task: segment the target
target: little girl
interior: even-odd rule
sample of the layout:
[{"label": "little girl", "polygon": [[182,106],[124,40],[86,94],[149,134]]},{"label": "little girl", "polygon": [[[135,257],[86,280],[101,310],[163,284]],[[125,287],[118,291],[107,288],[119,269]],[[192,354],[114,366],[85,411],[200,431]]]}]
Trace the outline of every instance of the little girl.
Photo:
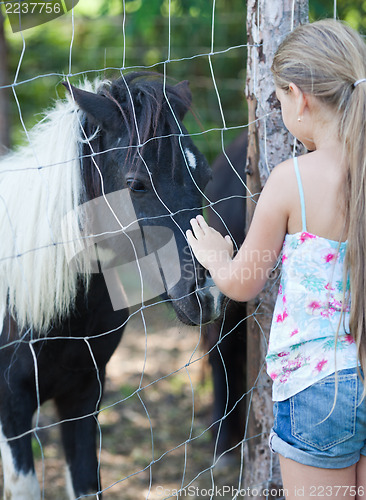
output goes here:
[{"label": "little girl", "polygon": [[366,401],[364,397],[364,385],[366,334],[366,45],[358,34],[342,23],[334,20],[324,20],[298,27],[282,42],[274,58],[272,70],[285,127],[312,152],[298,158],[292,158],[276,166],[264,187],[245,241],[234,259],[232,242],[228,236],[224,238],[199,216],[191,221],[192,230],[187,230],[187,238],[198,261],[207,269],[222,292],[233,300],[244,301],[252,299],[260,292],[282,251],[282,275],[271,328],[266,370],[273,381],[274,423],[270,438],[271,449],[279,453],[283,484],[287,499],[318,497],[362,498],[366,493]]}]

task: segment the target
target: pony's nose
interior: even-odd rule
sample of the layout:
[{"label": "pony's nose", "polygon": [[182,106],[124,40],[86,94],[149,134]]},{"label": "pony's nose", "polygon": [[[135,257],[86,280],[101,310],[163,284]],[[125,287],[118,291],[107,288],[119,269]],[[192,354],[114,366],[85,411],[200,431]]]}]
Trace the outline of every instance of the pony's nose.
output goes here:
[{"label": "pony's nose", "polygon": [[208,276],[200,287],[196,290],[197,296],[202,308],[202,324],[214,321],[220,317],[223,307],[225,297],[219,290],[210,276]]},{"label": "pony's nose", "polygon": [[186,324],[195,325],[201,325],[215,321],[221,315],[224,299],[224,295],[218,290],[211,277],[206,277],[198,284],[195,282],[188,287],[183,285],[187,283],[179,283],[167,292],[167,294],[179,319]]}]

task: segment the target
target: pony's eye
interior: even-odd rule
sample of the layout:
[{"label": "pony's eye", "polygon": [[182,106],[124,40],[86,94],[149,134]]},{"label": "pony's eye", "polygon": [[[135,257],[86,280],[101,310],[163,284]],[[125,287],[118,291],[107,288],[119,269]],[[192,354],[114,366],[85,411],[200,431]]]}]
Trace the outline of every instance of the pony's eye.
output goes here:
[{"label": "pony's eye", "polygon": [[141,193],[148,191],[145,185],[142,181],[135,179],[127,179],[126,182],[127,186],[131,191]]}]

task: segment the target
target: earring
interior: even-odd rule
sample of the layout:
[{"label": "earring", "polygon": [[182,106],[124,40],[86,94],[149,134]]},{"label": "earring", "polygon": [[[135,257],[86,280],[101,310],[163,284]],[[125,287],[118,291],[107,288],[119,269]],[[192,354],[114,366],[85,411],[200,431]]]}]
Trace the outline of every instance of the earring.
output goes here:
[{"label": "earring", "polygon": [[297,119],[299,123],[300,122],[302,121],[302,117],[299,116]]}]

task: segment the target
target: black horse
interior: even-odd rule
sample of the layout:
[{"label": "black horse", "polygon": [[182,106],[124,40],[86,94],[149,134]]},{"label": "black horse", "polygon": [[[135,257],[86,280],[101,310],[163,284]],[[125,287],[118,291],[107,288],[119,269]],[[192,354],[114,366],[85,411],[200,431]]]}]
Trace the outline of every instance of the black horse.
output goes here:
[{"label": "black horse", "polygon": [[[246,304],[233,301],[229,301],[225,306],[223,316],[214,322],[204,326],[206,348],[209,350],[209,360],[212,367],[214,395],[213,419],[215,423],[216,453],[219,456],[239,444],[244,435],[246,403],[245,399],[246,385]],[[247,150],[247,132],[245,129],[225,150],[225,154],[221,152],[212,165],[213,176],[206,189],[205,193],[213,205],[213,209],[208,209],[207,216],[209,224],[223,235],[230,234],[235,242],[237,249],[241,245],[245,237],[246,205],[245,171]]]},{"label": "black horse", "polygon": [[[181,121],[192,104],[187,81],[171,86],[157,75],[148,73],[129,73],[114,81],[85,84],[82,90],[67,84],[67,99],[59,102],[29,134],[29,144],[17,152],[9,154],[0,164],[0,225],[2,232],[0,255],[0,321],[2,328],[0,339],[0,445],[3,463],[5,499],[32,500],[40,498],[40,490],[34,470],[31,442],[32,435],[37,436],[39,407],[45,400],[54,399],[61,423],[62,437],[68,469],[68,487],[70,499],[90,494],[102,498],[96,447],[97,420],[107,363],[118,344],[129,315],[128,306],[140,307],[141,313],[150,299],[159,295],[171,302],[179,318],[186,324],[202,324],[217,318],[221,308],[221,299],[211,281],[203,280],[197,262],[192,259],[184,236],[191,217],[200,213],[201,195],[210,177],[210,170],[204,157],[196,148]],[[132,299],[123,279],[129,272],[141,287]],[[36,419],[32,428],[32,417],[35,413]]]}]

